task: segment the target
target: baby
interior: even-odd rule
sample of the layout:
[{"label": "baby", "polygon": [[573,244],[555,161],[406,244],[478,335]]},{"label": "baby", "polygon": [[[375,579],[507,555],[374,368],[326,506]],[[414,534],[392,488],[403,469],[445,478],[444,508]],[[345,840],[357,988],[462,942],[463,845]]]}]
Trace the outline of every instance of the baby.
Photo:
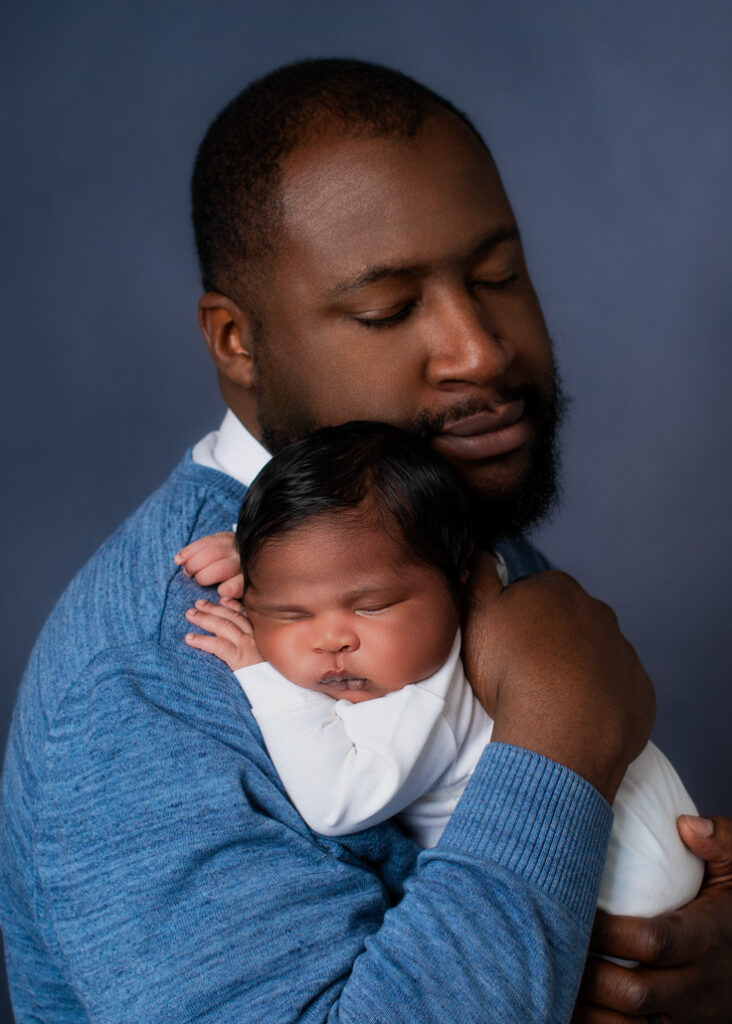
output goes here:
[{"label": "baby", "polygon": [[[459,619],[472,544],[469,509],[449,466],[424,443],[392,427],[368,422],[321,430],[275,455],[252,484],[243,503],[235,539],[244,577],[243,611],[238,601],[200,602],[187,613],[190,622],[212,634],[189,633],[185,642],[222,659],[233,670],[247,696],[273,762],[290,797],[307,824],[317,832],[335,837],[372,826],[395,815],[423,848],[436,845],[491,734],[493,722],[474,695],[461,666]],[[680,843],[675,817],[697,811],[673,768],[653,743],[629,767],[614,801],[615,820],[598,906],[612,913],[650,916],[685,905],[699,890],[704,866]],[[220,547],[201,540],[177,556],[184,567],[220,558]]]}]

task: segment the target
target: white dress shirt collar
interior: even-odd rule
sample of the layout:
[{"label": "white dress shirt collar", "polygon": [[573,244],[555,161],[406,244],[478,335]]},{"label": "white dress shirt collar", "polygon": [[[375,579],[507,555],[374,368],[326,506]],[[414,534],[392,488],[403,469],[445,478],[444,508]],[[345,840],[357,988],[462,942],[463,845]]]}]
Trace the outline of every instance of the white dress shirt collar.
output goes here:
[{"label": "white dress shirt collar", "polygon": [[239,420],[230,409],[226,414],[218,431],[213,431],[200,440],[192,449],[192,458],[194,462],[222,472],[232,477],[248,487],[256,476],[270,458],[270,454]]}]

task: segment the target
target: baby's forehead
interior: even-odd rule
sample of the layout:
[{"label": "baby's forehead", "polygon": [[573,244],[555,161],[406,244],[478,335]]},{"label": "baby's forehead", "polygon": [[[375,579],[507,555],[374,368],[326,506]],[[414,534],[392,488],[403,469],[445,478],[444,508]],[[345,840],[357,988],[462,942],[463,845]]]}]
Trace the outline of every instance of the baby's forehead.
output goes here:
[{"label": "baby's forehead", "polygon": [[369,507],[359,507],[354,509],[327,511],[320,515],[311,515],[299,522],[289,523],[262,540],[256,549],[255,564],[262,556],[282,558],[313,550],[338,558],[350,559],[359,551],[366,552],[371,559],[378,553],[378,560],[386,564],[393,564],[395,571],[405,562],[415,558],[399,526],[392,516]]},{"label": "baby's forehead", "polygon": [[398,585],[408,578],[413,581],[418,575],[424,586],[429,586],[430,576],[439,570],[427,565],[410,550],[395,523],[389,528],[378,518],[339,514],[315,517],[266,539],[259,547],[247,569],[248,585],[256,592],[310,585],[323,591],[366,590]]}]

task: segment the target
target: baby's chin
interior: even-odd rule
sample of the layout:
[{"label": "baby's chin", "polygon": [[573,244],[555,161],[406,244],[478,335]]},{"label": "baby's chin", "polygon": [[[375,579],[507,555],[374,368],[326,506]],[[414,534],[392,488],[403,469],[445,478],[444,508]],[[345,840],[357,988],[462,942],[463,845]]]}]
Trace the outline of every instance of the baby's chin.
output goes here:
[{"label": "baby's chin", "polygon": [[337,699],[346,700],[352,703],[359,703],[378,698],[385,695],[385,693],[362,690],[360,691],[348,691],[331,694]]}]

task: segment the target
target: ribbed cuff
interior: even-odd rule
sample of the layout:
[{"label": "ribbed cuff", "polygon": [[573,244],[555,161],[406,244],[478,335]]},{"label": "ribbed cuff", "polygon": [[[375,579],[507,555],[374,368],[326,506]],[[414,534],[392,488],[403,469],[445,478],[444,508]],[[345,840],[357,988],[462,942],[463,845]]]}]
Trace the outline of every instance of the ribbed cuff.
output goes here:
[{"label": "ribbed cuff", "polygon": [[571,913],[588,922],[594,914],[613,817],[611,808],[590,783],[569,769],[533,752],[502,743],[489,743],[439,843],[439,848],[449,847],[489,858],[537,885],[565,904]]}]

